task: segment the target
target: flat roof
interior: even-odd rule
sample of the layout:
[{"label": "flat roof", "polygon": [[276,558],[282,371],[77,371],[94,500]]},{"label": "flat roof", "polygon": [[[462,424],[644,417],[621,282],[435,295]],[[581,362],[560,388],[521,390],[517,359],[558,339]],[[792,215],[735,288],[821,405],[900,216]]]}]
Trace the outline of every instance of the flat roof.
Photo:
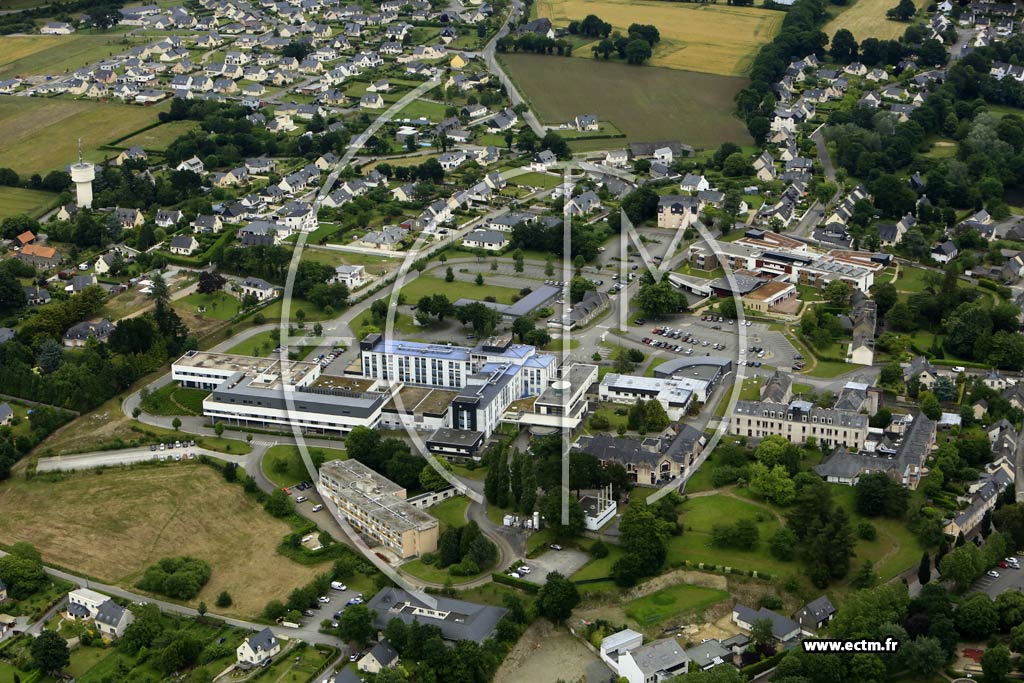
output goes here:
[{"label": "flat roof", "polygon": [[288,375],[292,383],[299,383],[306,379],[309,374],[321,370],[316,362],[284,360],[272,357],[264,358],[236,354],[201,351],[188,351],[176,361],[174,365],[230,374],[240,372],[250,375],[262,376],[277,375]]},{"label": "flat roof", "polygon": [[448,428],[444,427],[437,430],[426,440],[430,443],[436,443],[446,445],[469,447],[475,445],[483,439],[483,432],[472,430],[463,430]]},{"label": "flat roof", "polygon": [[411,530],[424,530],[437,526],[437,520],[427,513],[413,506],[405,500],[405,489],[356,460],[331,460],[320,467],[320,480],[335,495],[359,509],[382,525],[400,533]]},{"label": "flat roof", "polygon": [[773,281],[766,284],[745,296],[750,299],[761,301],[769,299],[791,289],[795,289],[793,284],[781,282]]}]

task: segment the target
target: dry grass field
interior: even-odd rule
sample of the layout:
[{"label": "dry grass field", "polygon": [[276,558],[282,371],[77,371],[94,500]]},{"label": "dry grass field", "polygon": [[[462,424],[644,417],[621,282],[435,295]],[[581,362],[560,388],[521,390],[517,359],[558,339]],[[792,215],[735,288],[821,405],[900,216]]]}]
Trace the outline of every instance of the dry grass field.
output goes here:
[{"label": "dry grass field", "polygon": [[[740,76],[746,74],[758,49],[773,38],[780,28],[784,13],[750,7],[641,0],[537,0],[537,16],[550,18],[556,26],[565,26],[572,20],[579,20],[590,14],[595,14],[624,34],[631,23],[654,24],[659,30],[662,40],[656,47],[651,65],[728,76]],[[590,46],[583,46],[574,51],[574,56],[591,57]]]},{"label": "dry grass field", "polygon": [[[850,30],[858,42],[871,37],[882,39],[897,39],[904,33],[909,24],[903,22],[891,21],[886,18],[886,12],[897,4],[892,0],[855,0],[851,5],[831,8],[836,14],[822,29],[831,40],[837,30],[844,28]],[[928,4],[926,0],[914,0],[919,10]]]},{"label": "dry grass field", "polygon": [[203,600],[210,606],[222,590],[230,591],[235,603],[225,612],[246,617],[258,614],[268,600],[283,595],[315,576],[317,568],[300,565],[276,553],[276,547],[291,527],[267,514],[236,485],[228,484],[213,469],[203,465],[178,463],[174,465],[71,475],[57,481],[13,479],[0,486],[0,542],[31,541],[42,553],[45,560],[130,589],[147,567],[164,556],[189,555],[208,561],[212,569],[211,579],[193,603]]},{"label": "dry grass field", "polygon": [[124,41],[124,29],[105,33],[78,33],[67,36],[26,35],[22,36],[4,36],[0,43],[0,81],[16,76],[41,75],[59,75],[116,54],[125,52],[129,46]]},{"label": "dry grass field", "polygon": [[524,54],[502,54],[501,59],[511,77],[534,108],[541,120],[547,123],[564,122],[581,113],[592,113],[612,123],[626,135],[626,139],[604,140],[605,146],[619,147],[627,141],[678,140],[698,148],[713,148],[725,141],[748,144],[751,140],[744,124],[734,114],[734,96],[747,83],[745,79],[654,67],[638,67],[616,62],[595,62],[588,60]]},{"label": "dry grass field", "polygon": [[105,155],[97,148],[155,121],[159,111],[169,107],[168,103],[150,107],[83,101],[5,96],[0,96],[0,130],[4,131],[0,139],[0,167],[9,167],[22,174],[41,173],[63,168],[77,158],[77,141],[80,136],[88,160],[102,161]]}]

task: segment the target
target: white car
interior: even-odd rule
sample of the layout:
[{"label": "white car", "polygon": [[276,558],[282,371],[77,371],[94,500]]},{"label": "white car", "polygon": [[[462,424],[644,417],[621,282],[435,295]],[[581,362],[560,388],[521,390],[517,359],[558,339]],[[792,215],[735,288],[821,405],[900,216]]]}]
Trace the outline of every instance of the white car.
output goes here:
[{"label": "white car", "polygon": [[520,574],[529,574],[532,570],[527,566],[520,566],[516,571]]},{"label": "white car", "polygon": [[323,604],[329,604],[331,600],[329,596],[320,596],[318,599],[319,602]]},{"label": "white car", "polygon": [[963,366],[952,366],[951,370],[956,373],[962,373],[966,371],[966,368]]},{"label": "white car", "polygon": [[312,512],[315,513],[320,511],[324,508],[322,504],[317,504],[312,508]]},{"label": "white car", "polygon": [[296,505],[297,504],[302,503],[308,500],[308,498],[304,496],[298,496],[295,500]]},{"label": "white car", "polygon": [[996,571],[995,570],[991,570],[987,572],[987,576],[994,578],[999,578],[1000,574]]}]

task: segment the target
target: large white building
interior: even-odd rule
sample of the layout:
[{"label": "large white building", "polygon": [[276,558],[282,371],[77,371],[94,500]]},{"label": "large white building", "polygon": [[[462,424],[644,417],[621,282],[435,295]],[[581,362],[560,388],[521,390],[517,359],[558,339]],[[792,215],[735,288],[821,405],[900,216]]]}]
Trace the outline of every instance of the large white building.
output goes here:
[{"label": "large white building", "polygon": [[712,383],[704,379],[684,377],[671,378],[645,377],[608,373],[602,380],[599,386],[599,396],[601,400],[625,404],[633,404],[640,400],[658,400],[671,420],[679,420],[684,416],[691,401],[706,402],[713,387]]},{"label": "large white building", "polygon": [[204,415],[212,421],[234,425],[285,429],[297,425],[307,433],[345,435],[355,426],[376,427],[380,421],[382,409],[390,396],[390,391],[386,386],[379,391],[374,383],[364,391],[339,388],[316,384],[321,372],[318,362],[288,361],[195,351],[188,351],[172,365],[172,378],[186,386],[212,390],[203,402]]}]

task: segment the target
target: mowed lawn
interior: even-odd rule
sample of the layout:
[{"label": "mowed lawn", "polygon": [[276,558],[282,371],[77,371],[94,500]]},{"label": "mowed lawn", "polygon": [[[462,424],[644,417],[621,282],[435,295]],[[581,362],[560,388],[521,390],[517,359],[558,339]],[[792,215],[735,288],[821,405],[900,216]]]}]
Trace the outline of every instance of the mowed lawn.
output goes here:
[{"label": "mowed lawn", "polygon": [[157,120],[158,112],[170,105],[147,107],[108,103],[8,96],[0,96],[0,130],[4,131],[0,139],[0,167],[9,167],[22,174],[45,173],[51,170],[60,169],[77,159],[79,137],[88,160],[100,162],[106,156],[97,148]]},{"label": "mowed lawn", "polygon": [[177,138],[197,128],[198,124],[193,121],[171,121],[145,131],[119,142],[117,146],[127,148],[134,146],[139,146],[146,150],[162,152]]},{"label": "mowed lawn", "polygon": [[211,607],[220,591],[229,590],[235,602],[225,613],[250,617],[258,614],[269,599],[285,597],[291,589],[309,581],[319,569],[297,564],[276,553],[277,546],[291,529],[287,524],[268,515],[235,484],[229,484],[213,469],[205,465],[176,463],[172,466],[152,467],[65,476],[53,482],[44,476],[31,481],[18,478],[0,485],[0,539],[3,543],[32,542],[42,553],[45,560],[130,588],[148,566],[165,556],[190,555],[208,561],[212,570],[211,579],[191,605],[203,600]]},{"label": "mowed lawn", "polygon": [[[661,2],[654,0],[537,0],[537,16],[550,18],[556,25],[563,26],[574,20],[580,20],[589,14],[595,14],[625,35],[630,23],[651,24],[658,27],[661,40],[655,47],[651,65],[728,76],[740,76],[746,74],[759,48],[773,38],[780,29],[784,13],[752,7]],[[591,57],[590,44],[574,49],[573,56]]]},{"label": "mowed lawn", "polygon": [[[893,21],[886,19],[886,12],[896,5],[889,0],[857,0],[843,7],[831,7],[837,13],[822,29],[831,40],[837,30],[844,28],[850,31],[858,42],[871,37],[886,40],[897,39],[902,36],[909,24],[904,22]],[[919,11],[928,4],[926,0],[913,0]]]},{"label": "mowed lawn", "polygon": [[0,220],[15,215],[26,214],[32,217],[38,218],[56,201],[57,195],[48,192],[6,186],[0,188]]},{"label": "mowed lawn", "polygon": [[123,42],[124,30],[116,30],[108,33],[78,33],[67,36],[28,35],[22,36],[4,36],[0,43],[0,81],[17,76],[44,75],[59,75],[114,55],[126,52],[129,47]]},{"label": "mowed lawn", "polygon": [[[261,463],[262,471],[272,483],[284,487],[291,487],[303,481],[310,481],[310,475],[303,462],[299,447],[294,445],[279,445],[269,448]],[[347,459],[347,453],[341,450],[313,447],[306,448],[311,457],[322,455],[326,461]]]},{"label": "mowed lawn", "polygon": [[512,303],[512,297],[519,293],[512,288],[489,284],[485,273],[485,280],[483,285],[477,285],[473,282],[459,279],[457,273],[454,282],[447,282],[442,278],[427,276],[418,277],[403,286],[401,292],[405,295],[407,303],[414,303],[424,296],[436,294],[445,294],[451,303],[461,298],[481,300],[488,296],[494,296],[497,303],[508,304]]},{"label": "mowed lawn", "polygon": [[685,584],[680,584],[664,588],[646,596],[630,601],[623,606],[625,613],[643,627],[659,624],[670,618],[687,613],[699,612],[730,597],[728,592],[711,588]]},{"label": "mowed lawn", "polygon": [[743,122],[734,115],[734,96],[748,83],[746,79],[647,66],[640,67],[619,63],[526,54],[503,54],[500,58],[523,95],[529,100],[542,121],[553,124],[567,121],[584,111],[611,122],[626,136],[626,141],[678,140],[698,148],[713,148],[726,141],[750,145],[751,140]]}]

